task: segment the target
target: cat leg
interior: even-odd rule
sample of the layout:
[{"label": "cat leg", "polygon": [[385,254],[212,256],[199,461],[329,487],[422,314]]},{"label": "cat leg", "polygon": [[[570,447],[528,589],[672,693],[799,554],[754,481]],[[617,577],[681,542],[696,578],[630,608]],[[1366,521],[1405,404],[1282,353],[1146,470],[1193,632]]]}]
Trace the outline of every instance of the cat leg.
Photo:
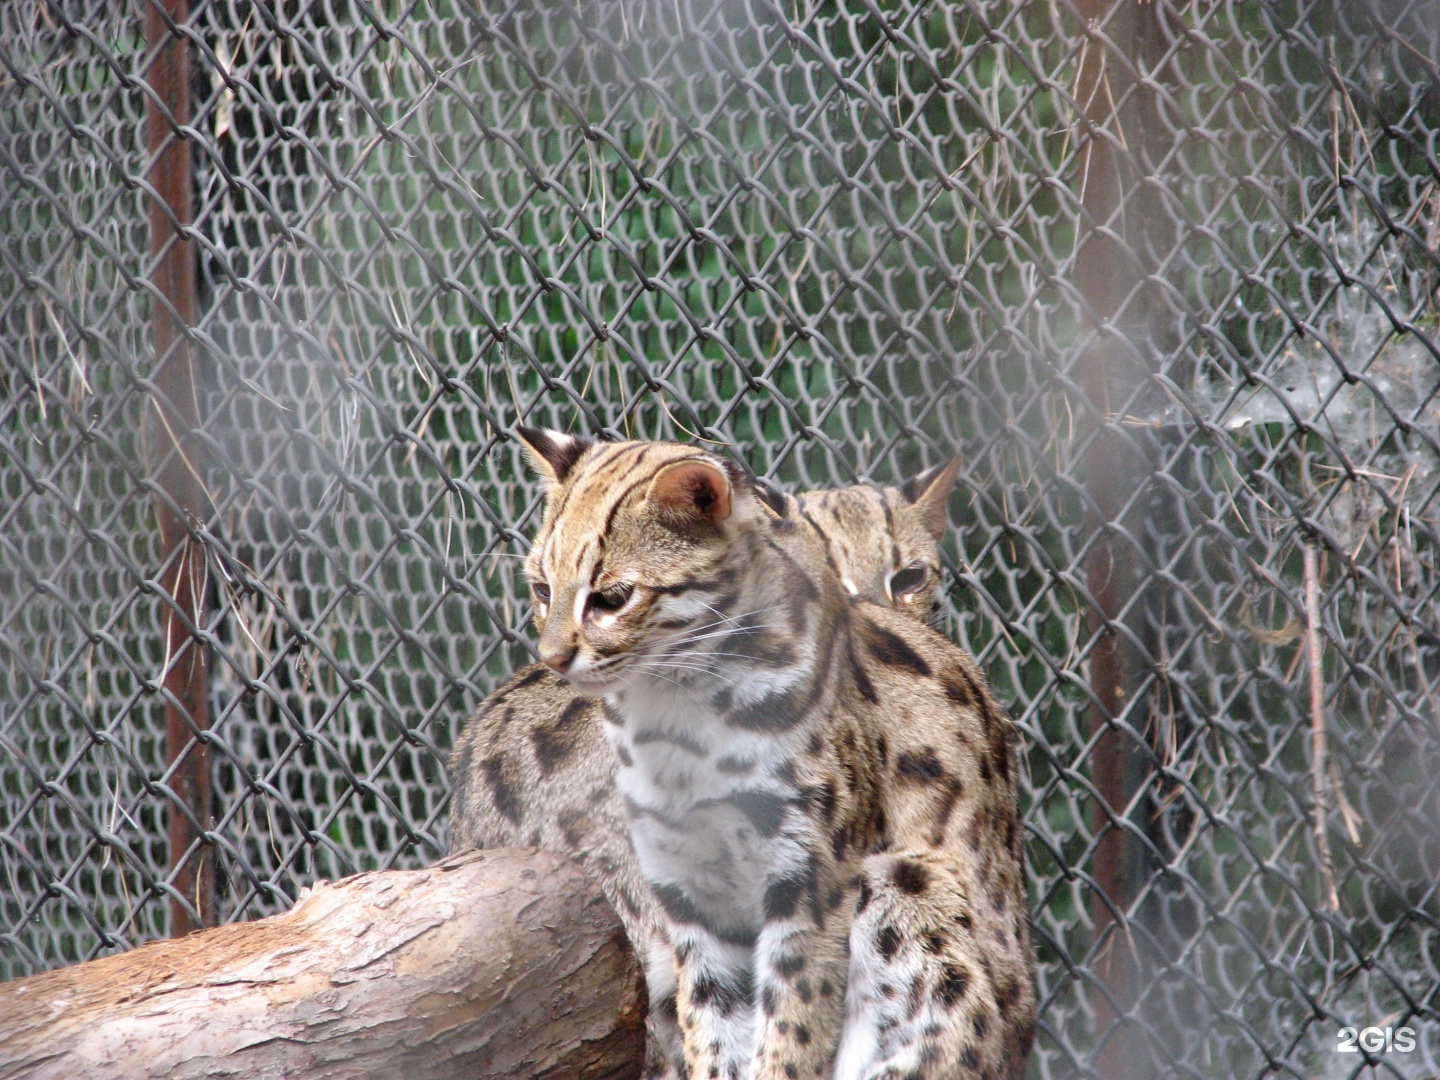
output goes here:
[{"label": "cat leg", "polygon": [[[790,880],[769,890],[771,915],[752,942],[724,941],[696,923],[672,923],[669,930],[676,944],[679,980],[678,1002],[684,1038],[685,1056],[692,1080],[828,1080],[834,1059],[834,1040],[843,1013],[846,960],[846,925],[838,916],[819,926],[813,920],[814,909],[802,884],[792,907]],[[841,892],[841,909],[849,911],[853,894]]]},{"label": "cat leg", "polygon": [[[795,926],[777,922],[767,924],[761,933],[756,952],[757,983],[759,990],[758,1038],[752,1074],[755,1080],[830,1080],[835,1056],[835,1038],[843,1017],[847,958],[845,923],[837,910],[819,925]],[[849,911],[854,891],[845,896],[842,910]]]},{"label": "cat leg", "polygon": [[686,1080],[687,1076],[678,1017],[676,964],[674,950],[663,930],[659,926],[648,928],[643,937],[634,942],[637,953],[643,956],[648,996],[646,1056],[643,1074],[646,1080]]},{"label": "cat leg", "polygon": [[994,940],[994,931],[973,914],[965,888],[942,856],[926,851],[870,856],[863,865],[861,894],[851,927],[845,1022],[833,1080],[897,1080],[901,1078],[996,1078],[1022,1075],[1029,1041],[1033,1014],[1022,1000],[1025,972],[1008,971],[1016,963],[1013,941]]},{"label": "cat leg", "polygon": [[685,1062],[692,1080],[748,1080],[755,1038],[754,1022],[755,1008],[754,975],[749,966],[749,948],[722,940],[697,923],[672,923],[668,926],[677,957],[677,1004]]}]

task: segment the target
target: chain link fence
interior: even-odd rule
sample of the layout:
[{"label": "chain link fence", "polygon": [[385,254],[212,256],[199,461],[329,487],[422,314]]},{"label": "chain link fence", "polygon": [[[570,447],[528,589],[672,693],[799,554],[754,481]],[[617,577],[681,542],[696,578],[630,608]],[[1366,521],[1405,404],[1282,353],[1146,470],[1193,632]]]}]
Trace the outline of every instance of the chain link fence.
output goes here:
[{"label": "chain link fence", "polygon": [[[507,432],[516,420],[612,435],[715,440],[795,488],[896,479],[961,452],[944,629],[976,654],[1025,735],[1024,792],[1042,1007],[1035,1076],[1433,1077],[1440,1073],[1440,404],[1440,9],[1433,2],[1304,0],[589,0],[11,0],[0,11],[0,978],[76,962],[195,925],[274,914],[315,878],[428,863],[447,849],[445,751],[487,692],[531,654],[519,566],[540,500]],[[1366,1027],[1413,1029],[1413,1049],[1355,1034]]]}]

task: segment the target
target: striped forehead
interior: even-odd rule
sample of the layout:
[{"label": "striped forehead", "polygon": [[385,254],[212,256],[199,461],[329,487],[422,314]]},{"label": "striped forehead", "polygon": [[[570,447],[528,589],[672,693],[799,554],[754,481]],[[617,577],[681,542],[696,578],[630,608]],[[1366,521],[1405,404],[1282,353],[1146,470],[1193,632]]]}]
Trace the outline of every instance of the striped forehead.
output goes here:
[{"label": "striped forehead", "polygon": [[901,538],[918,542],[930,549],[936,546],[925,522],[922,508],[911,501],[900,489],[887,486],[881,490],[892,533]]},{"label": "striped forehead", "polygon": [[658,469],[674,461],[700,456],[684,445],[640,442],[602,443],[580,459],[567,482],[550,494],[553,509],[548,513],[545,528],[537,543],[539,563],[556,579],[588,576],[603,545],[603,540],[620,508],[642,495]]},{"label": "striped forehead", "polygon": [[882,491],[862,484],[803,496],[806,510],[830,534],[833,541],[842,543],[857,554],[862,547],[877,555],[895,549],[895,523],[891,506]]}]

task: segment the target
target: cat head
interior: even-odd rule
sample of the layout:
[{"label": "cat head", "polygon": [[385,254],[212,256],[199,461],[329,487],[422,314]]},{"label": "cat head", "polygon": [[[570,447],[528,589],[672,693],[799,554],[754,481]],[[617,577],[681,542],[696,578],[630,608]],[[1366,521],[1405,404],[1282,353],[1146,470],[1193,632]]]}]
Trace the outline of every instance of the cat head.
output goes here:
[{"label": "cat head", "polygon": [[538,473],[550,483],[545,516],[526,563],[540,638],[540,660],[563,673],[580,693],[599,694],[615,689],[630,667],[681,636],[724,632],[745,614],[734,609],[738,584],[735,549],[768,514],[767,497],[743,468],[696,447],[669,443],[603,442],[521,427],[518,432]]},{"label": "cat head", "polygon": [[935,610],[943,575],[938,546],[948,528],[947,504],[959,471],[959,457],[909,479],[901,488],[863,485],[798,493],[795,498],[800,511],[820,532],[845,592],[890,606],[925,622]]}]

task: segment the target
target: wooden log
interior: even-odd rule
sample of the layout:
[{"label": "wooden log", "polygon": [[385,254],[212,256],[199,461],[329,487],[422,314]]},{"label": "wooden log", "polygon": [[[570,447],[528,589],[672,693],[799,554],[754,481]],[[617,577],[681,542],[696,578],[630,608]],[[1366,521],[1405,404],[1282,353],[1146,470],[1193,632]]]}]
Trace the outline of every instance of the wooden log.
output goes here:
[{"label": "wooden log", "polygon": [[580,1077],[595,1080],[639,1076],[644,1050],[644,981],[618,919],[599,890],[577,866],[556,856],[527,850],[492,850],[455,856],[425,870],[365,873],[307,890],[289,913],[254,922],[223,926],[0,986],[0,1078],[119,1080],[208,1077],[435,1080]]}]

